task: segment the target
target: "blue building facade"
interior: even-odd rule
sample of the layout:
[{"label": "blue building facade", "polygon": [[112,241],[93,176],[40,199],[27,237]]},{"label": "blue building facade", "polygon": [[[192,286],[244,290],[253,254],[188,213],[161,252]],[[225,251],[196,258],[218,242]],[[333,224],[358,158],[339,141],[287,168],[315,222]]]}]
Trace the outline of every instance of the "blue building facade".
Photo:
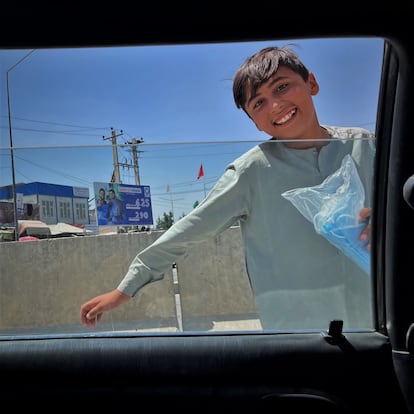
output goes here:
[{"label": "blue building facade", "polygon": [[[39,220],[47,224],[66,223],[76,225],[85,225],[90,224],[89,205],[89,189],[84,187],[77,187],[46,183],[38,182],[31,182],[33,183],[16,184],[17,213],[20,220]],[[0,187],[0,225],[5,226],[10,225],[14,225],[14,208],[13,185]]]}]

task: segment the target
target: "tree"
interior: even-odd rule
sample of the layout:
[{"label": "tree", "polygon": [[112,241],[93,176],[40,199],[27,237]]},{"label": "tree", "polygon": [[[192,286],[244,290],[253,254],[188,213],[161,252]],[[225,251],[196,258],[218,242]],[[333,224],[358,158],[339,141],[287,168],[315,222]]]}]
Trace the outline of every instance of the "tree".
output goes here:
[{"label": "tree", "polygon": [[166,230],[171,227],[174,223],[173,213],[170,211],[168,214],[164,212],[163,215],[163,219],[162,219],[159,217],[158,216],[156,227],[157,230]]}]

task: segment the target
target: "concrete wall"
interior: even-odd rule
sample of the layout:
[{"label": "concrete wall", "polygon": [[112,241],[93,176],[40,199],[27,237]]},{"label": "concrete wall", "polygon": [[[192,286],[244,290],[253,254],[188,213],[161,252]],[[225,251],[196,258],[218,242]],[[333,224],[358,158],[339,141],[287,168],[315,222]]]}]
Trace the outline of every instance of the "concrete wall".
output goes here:
[{"label": "concrete wall", "polygon": [[[0,331],[21,331],[40,328],[75,331],[84,331],[79,321],[79,311],[81,304],[92,297],[115,288],[126,272],[131,261],[138,252],[157,239],[163,232],[143,232],[137,233],[50,239],[31,242],[0,242]],[[256,317],[254,301],[244,266],[244,260],[239,229],[235,226],[216,238],[189,249],[185,256],[177,260],[178,284],[173,281],[172,268],[163,280],[146,286],[127,304],[105,314],[100,329],[142,329],[146,327],[156,329],[170,327],[177,330],[179,323],[176,298],[178,297],[184,330],[209,330],[216,320],[247,319]]]}]

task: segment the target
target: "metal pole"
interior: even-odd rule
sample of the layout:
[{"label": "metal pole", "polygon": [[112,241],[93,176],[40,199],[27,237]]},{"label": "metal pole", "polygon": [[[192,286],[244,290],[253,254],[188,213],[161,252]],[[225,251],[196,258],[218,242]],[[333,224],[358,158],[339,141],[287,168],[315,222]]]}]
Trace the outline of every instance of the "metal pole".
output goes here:
[{"label": "metal pole", "polygon": [[10,68],[6,73],[6,86],[8,109],[9,135],[10,149],[11,166],[12,172],[12,180],[13,198],[14,214],[15,236],[15,240],[17,241],[19,240],[18,217],[17,201],[16,186],[15,175],[14,158],[13,137],[12,133],[11,112],[10,98],[9,85],[9,74]]},{"label": "metal pole", "polygon": [[6,71],[6,87],[8,110],[9,134],[10,149],[10,153],[12,173],[12,184],[13,194],[14,214],[15,236],[15,240],[17,241],[19,240],[18,217],[17,201],[16,186],[15,176],[14,159],[14,150],[12,130],[11,113],[10,91],[9,88],[9,72],[13,69],[29,56],[29,55],[35,51],[35,49],[33,49],[17,62]]}]

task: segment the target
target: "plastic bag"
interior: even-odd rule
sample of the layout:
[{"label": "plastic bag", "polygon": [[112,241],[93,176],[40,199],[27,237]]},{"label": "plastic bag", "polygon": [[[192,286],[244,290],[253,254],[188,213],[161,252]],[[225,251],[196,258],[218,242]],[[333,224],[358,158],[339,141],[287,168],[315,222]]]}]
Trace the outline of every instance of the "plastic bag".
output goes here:
[{"label": "plastic bag", "polygon": [[339,169],[324,180],[320,185],[294,189],[285,192],[281,195],[291,202],[301,213],[307,219],[312,222],[317,233],[323,236],[352,260],[369,275],[370,271],[370,254],[366,247],[368,241],[363,242],[358,238],[367,224],[367,220],[359,222],[359,211],[364,207],[365,197],[364,189],[352,157],[348,154],[344,158]]}]

